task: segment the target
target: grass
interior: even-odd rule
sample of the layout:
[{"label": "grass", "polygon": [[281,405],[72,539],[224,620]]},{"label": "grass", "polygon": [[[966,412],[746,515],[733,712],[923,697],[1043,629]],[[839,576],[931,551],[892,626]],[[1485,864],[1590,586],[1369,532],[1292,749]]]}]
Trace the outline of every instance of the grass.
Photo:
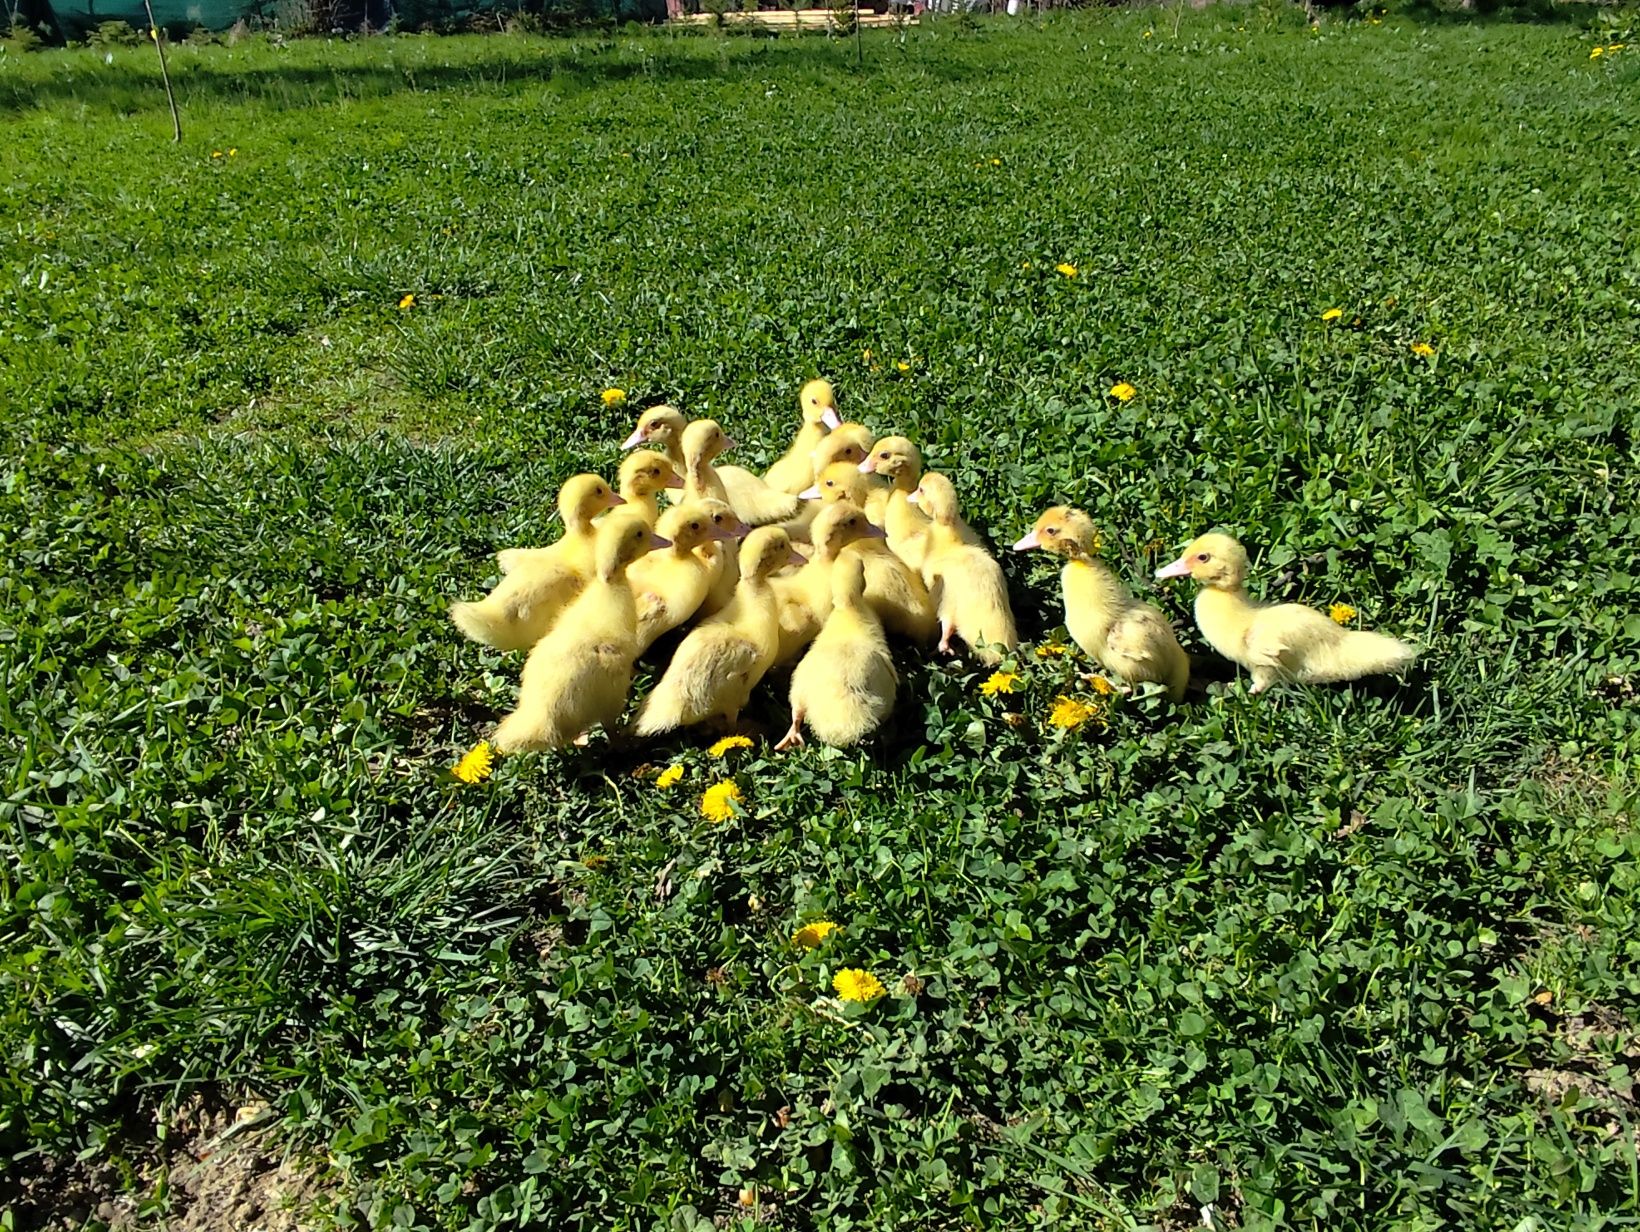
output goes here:
[{"label": "grass", "polygon": [[[0,629],[0,847],[0,1173],[17,1183],[70,1156],[135,1168],[190,1101],[267,1099],[283,1143],[317,1152],[340,1224],[407,1228],[1188,1227],[1212,1203],[1218,1228],[1617,1228],[1640,1218],[1634,1130],[1637,970],[1635,447],[1640,339],[1631,140],[1640,125],[1640,50],[1591,59],[1581,26],[1303,24],[1272,9],[1159,13],[868,33],[864,68],[829,40],[409,38],[172,50],[186,141],[173,147],[150,59],[137,50],[0,57],[4,184]],[[631,415],[602,409],[604,386],[721,417],[757,465],[790,433],[797,384],[819,373],[837,381],[848,416],[919,439],[997,543],[1059,499],[1089,508],[1120,571],[1192,630],[1188,589],[1144,581],[1192,533],[1221,525],[1249,542],[1263,594],[1358,607],[1361,621],[1429,647],[1408,681],[1249,696],[1227,679],[1184,708],[1130,700],[1069,735],[1043,721],[1079,665],[1021,651],[1019,692],[982,697],[979,673],[907,657],[896,730],[870,751],[708,754],[700,741],[507,760],[483,786],[458,787],[447,770],[510,703],[519,663],[461,642],[443,611],[486,585],[494,547],[547,537],[555,485],[577,469],[613,470]],[[1057,581],[1041,561],[1005,560],[1029,647],[1056,636]],[[720,827],[699,816],[700,791],[726,774],[743,788],[744,815]],[[838,968],[869,968],[889,994],[866,1008],[828,1000]],[[820,915],[843,926],[811,953],[789,937]],[[765,686],[756,717],[778,732],[783,695]],[[635,771],[677,763],[686,777],[667,791]]]}]

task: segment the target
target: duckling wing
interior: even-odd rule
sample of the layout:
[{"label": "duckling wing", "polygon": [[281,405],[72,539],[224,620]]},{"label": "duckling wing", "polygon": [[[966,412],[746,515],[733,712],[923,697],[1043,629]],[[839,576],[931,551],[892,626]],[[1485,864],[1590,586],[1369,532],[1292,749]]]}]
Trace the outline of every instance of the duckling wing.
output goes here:
[{"label": "duckling wing", "polygon": [[725,490],[727,502],[740,519],[755,527],[783,521],[795,516],[803,502],[794,494],[781,491],[767,484],[757,476],[739,467],[716,467],[718,476]]},{"label": "duckling wing", "polygon": [[685,640],[667,673],[668,677],[678,671],[677,691],[680,709],[686,723],[697,722],[742,707],[767,666],[765,657],[751,641],[728,630],[720,630],[716,635]]},{"label": "duckling wing", "polygon": [[1105,665],[1131,680],[1161,680],[1166,678],[1163,673],[1172,665],[1169,651],[1178,648],[1172,627],[1160,613],[1146,605],[1135,605],[1120,613],[1108,628],[1106,644],[1110,661]]},{"label": "duckling wing", "polygon": [[1343,631],[1327,617],[1315,610],[1299,604],[1290,603],[1259,609],[1248,631],[1246,641],[1247,666],[1268,668],[1290,677],[1303,675],[1305,660],[1318,650],[1329,647],[1340,639]]},{"label": "duckling wing", "polygon": [[518,547],[501,549],[494,554],[499,569],[502,574],[509,574],[522,567],[542,567],[549,563],[559,550],[558,544],[545,547],[526,548]]}]

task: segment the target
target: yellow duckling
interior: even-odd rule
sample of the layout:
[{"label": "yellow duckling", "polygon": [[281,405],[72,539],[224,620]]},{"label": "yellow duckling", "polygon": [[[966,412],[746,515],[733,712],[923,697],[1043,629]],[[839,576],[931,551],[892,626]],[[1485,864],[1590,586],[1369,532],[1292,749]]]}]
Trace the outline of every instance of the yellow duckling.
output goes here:
[{"label": "yellow duckling", "polygon": [[546,633],[561,612],[578,595],[594,569],[595,515],[623,502],[598,475],[584,474],[570,478],[559,491],[558,506],[566,528],[561,538],[547,548],[515,550],[504,577],[482,601],[453,603],[450,609],[451,620],[469,638],[502,650],[528,649]]},{"label": "yellow duckling", "polygon": [[632,727],[637,735],[652,735],[717,718],[732,726],[755,686],[772,665],[779,645],[778,601],[769,582],[773,573],[791,561],[793,554],[785,533],[774,526],[752,530],[740,548],[740,581],[732,601],[724,610],[692,629],[679,646],[663,676],[644,703]]},{"label": "yellow duckling", "polygon": [[[930,519],[908,499],[917,488],[922,474],[922,457],[916,445],[903,435],[881,438],[869,449],[867,458],[858,467],[863,474],[879,476],[889,482],[889,491],[884,499],[880,522],[886,530],[890,549],[914,571],[921,572],[928,546],[926,535]],[[975,546],[984,546],[979,537],[958,514],[955,525],[962,540]]]},{"label": "yellow duckling", "polygon": [[1012,652],[1019,642],[1001,567],[983,548],[965,541],[953,486],[945,476],[932,472],[925,474],[907,500],[927,513],[932,521],[924,535],[927,544],[921,573],[934,604],[940,627],[939,652],[950,654],[952,634],[962,637],[980,663],[993,665],[1001,661],[1001,651]]},{"label": "yellow duckling", "polygon": [[[715,468],[718,481],[723,485],[727,501],[741,519],[753,526],[777,522],[796,514],[800,503],[794,496],[771,488],[758,476],[740,467],[722,466]],[[623,450],[645,445],[664,453],[686,479],[688,467],[684,439],[688,424],[681,412],[670,406],[652,407],[641,415],[634,431],[623,444]],[[731,447],[725,443],[719,451]]]},{"label": "yellow duckling", "polygon": [[[819,476],[842,464],[853,470],[864,457],[871,444],[870,432],[859,424],[842,424],[825,438],[812,454],[816,481],[799,494],[802,506],[796,515],[780,524],[797,544],[807,544],[810,540],[810,527],[820,508]],[[866,512],[871,518],[871,509]]]},{"label": "yellow duckling", "polygon": [[670,541],[670,548],[645,555],[628,569],[628,579],[636,598],[638,618],[637,644],[641,655],[656,639],[692,618],[706,598],[718,568],[717,557],[701,553],[701,548],[735,541],[747,530],[725,503],[709,500],[675,507],[662,514],[658,526],[659,534]]},{"label": "yellow duckling", "polygon": [[887,646],[882,624],[865,600],[866,576],[864,557],[846,551],[832,568],[832,608],[820,633],[792,674],[790,693],[792,726],[775,748],[783,750],[805,744],[802,728],[805,721],[823,743],[835,746],[854,745],[876,730],[893,710],[898,680]]},{"label": "yellow duckling", "polygon": [[1013,545],[1015,551],[1039,549],[1066,559],[1061,575],[1066,624],[1074,641],[1101,666],[1130,683],[1153,681],[1165,685],[1174,701],[1182,700],[1189,680],[1189,662],[1165,616],[1156,608],[1138,601],[1098,554],[1098,537],[1092,522],[1084,512],[1063,505],[1047,509],[1036,521],[1032,530]]},{"label": "yellow duckling", "polygon": [[1347,681],[1371,674],[1398,671],[1411,663],[1418,651],[1406,643],[1379,633],[1345,630],[1321,612],[1297,603],[1267,605],[1251,600],[1244,589],[1249,560],[1242,544],[1223,534],[1206,534],[1192,541],[1178,560],[1156,572],[1158,578],[1192,577],[1202,585],[1194,604],[1196,621],[1204,637],[1220,654],[1251,671],[1254,695],[1279,682],[1315,684]]},{"label": "yellow duckling", "polygon": [[651,527],[656,526],[659,514],[658,495],[663,490],[682,490],[685,485],[681,474],[664,455],[644,448],[633,453],[624,460],[618,474],[619,492],[626,505],[641,515]]},{"label": "yellow duckling", "polygon": [[502,720],[492,739],[496,749],[504,753],[558,748],[581,739],[592,726],[613,724],[625,706],[637,652],[637,622],[635,600],[626,576],[628,566],[654,547],[668,546],[638,515],[622,512],[607,518],[597,531],[595,574],[552,631],[536,644],[524,665],[516,709]]},{"label": "yellow duckling", "polygon": [[826,380],[813,380],[803,385],[799,397],[802,425],[784,455],[774,463],[764,475],[764,482],[774,490],[794,495],[813,482],[814,465],[811,459],[815,448],[824,438],[827,430],[839,427],[841,422],[833,388]]},{"label": "yellow duckling", "polygon": [[[845,548],[843,556],[858,555],[865,565],[865,600],[888,630],[923,645],[933,641],[937,625],[933,604],[922,578],[891,551],[884,537],[859,540]],[[870,519],[870,481],[846,460],[829,466],[819,477],[815,488],[821,505],[845,501],[865,508]],[[888,490],[876,484],[886,498]]]},{"label": "yellow duckling", "polygon": [[847,502],[840,501],[829,505],[817,516],[811,529],[814,549],[807,562],[792,575],[773,579],[773,588],[779,599],[779,638],[776,664],[793,662],[800,652],[819,632],[829,614],[832,600],[831,569],[844,547],[858,540],[883,534],[880,528],[872,526],[861,509]]}]

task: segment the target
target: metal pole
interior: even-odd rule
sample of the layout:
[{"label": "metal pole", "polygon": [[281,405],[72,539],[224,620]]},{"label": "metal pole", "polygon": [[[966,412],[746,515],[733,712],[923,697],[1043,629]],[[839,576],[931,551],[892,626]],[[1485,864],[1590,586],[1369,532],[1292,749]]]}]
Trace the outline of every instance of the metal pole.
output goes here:
[{"label": "metal pole", "polygon": [[150,25],[150,34],[156,48],[162,73],[162,77],[173,124],[174,134],[173,141],[178,144],[182,138],[180,119],[169,76],[162,40],[154,18],[150,0],[143,0]]}]

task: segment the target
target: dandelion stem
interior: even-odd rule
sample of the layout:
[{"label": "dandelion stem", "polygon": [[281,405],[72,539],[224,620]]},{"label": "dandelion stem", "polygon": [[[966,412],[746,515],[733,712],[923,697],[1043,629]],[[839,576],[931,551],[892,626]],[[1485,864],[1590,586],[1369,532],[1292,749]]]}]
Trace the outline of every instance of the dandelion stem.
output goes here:
[{"label": "dandelion stem", "polygon": [[158,55],[164,87],[173,123],[173,143],[180,143],[182,135],[179,113],[168,73],[168,69],[162,39],[155,20],[150,0],[143,0],[148,19],[150,32]]}]

